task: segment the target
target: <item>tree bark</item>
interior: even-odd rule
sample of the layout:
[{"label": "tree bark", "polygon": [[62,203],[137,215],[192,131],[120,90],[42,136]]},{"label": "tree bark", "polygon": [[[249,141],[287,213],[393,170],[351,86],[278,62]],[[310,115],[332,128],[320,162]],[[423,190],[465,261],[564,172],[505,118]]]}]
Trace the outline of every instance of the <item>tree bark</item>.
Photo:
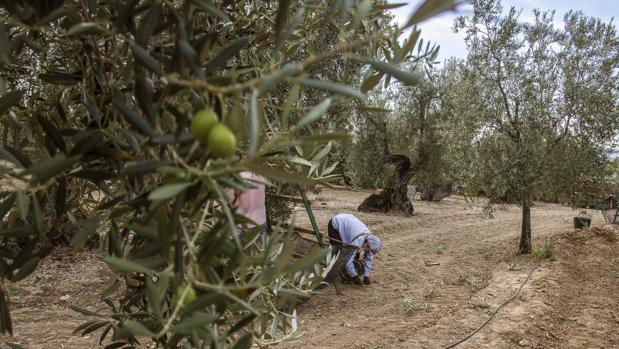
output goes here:
[{"label": "tree bark", "polygon": [[519,253],[531,253],[531,205],[529,201],[525,201],[522,206],[522,213],[521,234],[519,246]]},{"label": "tree bark", "polygon": [[395,172],[389,180],[382,191],[378,194],[373,194],[366,198],[358,207],[358,211],[375,212],[381,212],[398,211],[408,215],[412,215],[414,211],[413,206],[407,195],[407,186],[409,181],[413,175],[413,171],[408,157],[401,155],[391,155],[389,162],[395,164],[396,168]]}]

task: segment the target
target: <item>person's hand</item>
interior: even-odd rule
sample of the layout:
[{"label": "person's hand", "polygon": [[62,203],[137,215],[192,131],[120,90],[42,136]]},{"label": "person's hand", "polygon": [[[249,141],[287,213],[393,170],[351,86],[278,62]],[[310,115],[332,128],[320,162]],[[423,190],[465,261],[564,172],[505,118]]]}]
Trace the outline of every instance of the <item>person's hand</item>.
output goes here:
[{"label": "person's hand", "polygon": [[358,275],[358,276],[354,278],[354,283],[357,285],[364,285],[363,281],[363,277],[362,275]]},{"label": "person's hand", "polygon": [[363,283],[366,285],[370,285],[371,283],[370,277],[369,276],[365,276],[363,279]]}]

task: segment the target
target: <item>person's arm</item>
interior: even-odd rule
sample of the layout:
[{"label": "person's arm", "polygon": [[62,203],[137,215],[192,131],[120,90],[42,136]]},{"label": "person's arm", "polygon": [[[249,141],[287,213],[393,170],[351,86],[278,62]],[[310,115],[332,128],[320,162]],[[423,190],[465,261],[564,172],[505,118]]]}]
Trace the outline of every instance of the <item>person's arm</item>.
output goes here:
[{"label": "person's arm", "polygon": [[355,253],[353,253],[350,259],[347,263],[345,267],[349,276],[356,278],[358,275],[353,262],[355,257]]},{"label": "person's arm", "polygon": [[364,276],[366,277],[370,277],[371,272],[371,268],[373,259],[373,254],[370,252],[369,252],[365,254],[363,262],[364,270]]},{"label": "person's arm", "polygon": [[[357,277],[358,275],[353,263],[356,256],[356,255],[357,254],[353,253],[346,265],[346,269],[348,273],[349,276],[353,277]],[[355,246],[360,249],[362,245],[364,240],[361,238],[359,238],[351,242],[351,245]]]}]

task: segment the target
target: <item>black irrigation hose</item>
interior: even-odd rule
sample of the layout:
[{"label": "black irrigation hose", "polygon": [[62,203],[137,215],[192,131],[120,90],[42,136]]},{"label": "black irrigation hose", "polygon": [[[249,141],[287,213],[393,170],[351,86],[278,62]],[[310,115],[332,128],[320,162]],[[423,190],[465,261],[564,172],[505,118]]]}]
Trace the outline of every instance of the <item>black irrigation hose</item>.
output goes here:
[{"label": "black irrigation hose", "polygon": [[537,265],[533,267],[514,295],[499,306],[483,324],[475,330],[460,340],[445,347],[442,349],[448,349],[453,348],[460,344],[469,339],[478,332],[490,322],[498,312],[501,308],[510,302],[517,297],[520,292],[522,288],[530,278],[532,274],[541,264],[537,264]]}]

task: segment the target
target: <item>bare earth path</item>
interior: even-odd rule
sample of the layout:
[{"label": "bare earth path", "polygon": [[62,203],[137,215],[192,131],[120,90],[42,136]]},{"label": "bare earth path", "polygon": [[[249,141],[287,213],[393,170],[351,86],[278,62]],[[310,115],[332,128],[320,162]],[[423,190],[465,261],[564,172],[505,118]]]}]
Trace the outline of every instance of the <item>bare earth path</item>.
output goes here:
[{"label": "bare earth path", "polygon": [[[480,208],[470,208],[461,197],[451,197],[439,203],[416,202],[413,218],[392,215],[356,213],[356,207],[370,192],[326,190],[314,198],[315,213],[322,230],[332,215],[341,212],[355,213],[384,241],[384,249],[376,258],[372,287],[343,285],[343,296],[337,296],[333,287],[328,287],[299,308],[299,332],[303,334],[297,340],[280,344],[276,348],[441,348],[465,336],[485,321],[496,307],[512,296],[536,262],[533,257],[516,255],[521,211],[516,207],[499,207],[493,220],[482,219]],[[619,244],[596,230],[573,232],[571,228],[574,211],[563,206],[541,203],[532,209],[534,242],[538,243],[548,238],[554,239],[558,260],[543,262],[523,288],[519,296],[504,307],[488,325],[459,348],[619,348]],[[94,252],[71,253],[61,250],[45,260],[35,273],[11,289],[15,332],[15,338],[0,338],[17,342],[28,348],[101,348],[98,344],[99,332],[85,338],[72,336],[71,331],[85,319],[67,308],[72,305],[99,309],[98,293],[108,274],[103,264]],[[296,215],[296,224],[310,227],[305,213],[300,209]],[[601,216],[594,215],[593,227],[604,225]]]}]

